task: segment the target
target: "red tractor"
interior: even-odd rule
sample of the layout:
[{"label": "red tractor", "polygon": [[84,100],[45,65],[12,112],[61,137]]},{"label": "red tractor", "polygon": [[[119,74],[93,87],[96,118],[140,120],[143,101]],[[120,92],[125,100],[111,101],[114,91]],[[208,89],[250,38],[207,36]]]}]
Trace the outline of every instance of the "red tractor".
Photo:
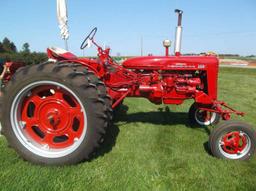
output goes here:
[{"label": "red tractor", "polygon": [[[56,48],[51,48],[47,50],[50,61],[38,65],[28,66],[18,70],[4,90],[4,96],[1,103],[5,105],[1,109],[1,120],[3,127],[2,132],[10,144],[23,158],[36,164],[59,165],[75,164],[89,159],[102,142],[105,134],[111,126],[112,113],[122,102],[127,97],[144,97],[156,104],[181,104],[187,99],[194,99],[194,103],[189,110],[188,115],[191,122],[199,126],[206,126],[218,123],[220,119],[230,120],[231,114],[244,116],[244,113],[231,108],[224,102],[217,100],[217,87],[219,64],[218,58],[214,55],[192,56],[182,56],[180,52],[182,27],[181,28],[182,10],[176,10],[178,17],[178,24],[176,33],[175,56],[169,56],[169,41],[165,41],[166,51],[166,56],[148,56],[128,59],[121,65],[117,64],[111,57],[109,48],[104,49],[96,43],[94,37],[98,28],[94,28],[81,45],[82,50],[91,42],[98,48],[98,59],[79,58],[70,52]],[[213,155],[219,158],[242,160],[248,159],[254,154],[256,139],[254,129],[243,122],[229,121],[221,124],[212,130],[209,140],[209,146]]]}]

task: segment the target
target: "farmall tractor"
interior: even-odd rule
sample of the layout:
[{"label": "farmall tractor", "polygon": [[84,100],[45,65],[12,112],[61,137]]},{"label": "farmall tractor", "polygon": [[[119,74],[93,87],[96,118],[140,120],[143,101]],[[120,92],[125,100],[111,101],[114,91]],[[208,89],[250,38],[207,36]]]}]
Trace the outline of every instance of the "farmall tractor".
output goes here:
[{"label": "farmall tractor", "polygon": [[156,104],[171,104],[180,105],[187,99],[193,99],[194,103],[189,110],[188,117],[192,123],[198,126],[206,126],[218,123],[220,119],[228,121],[220,124],[212,130],[209,140],[209,148],[215,157],[227,159],[242,160],[248,159],[254,154],[256,141],[254,129],[243,122],[229,121],[232,114],[243,116],[245,114],[231,108],[224,102],[217,100],[217,88],[219,64],[218,58],[214,55],[192,56],[182,56],[180,52],[182,27],[181,28],[182,10],[175,10],[178,15],[178,24],[176,34],[175,55],[169,56],[169,41],[165,41],[166,51],[166,56],[151,56],[132,58],[124,61],[122,65],[117,64],[111,57],[109,48],[104,49],[96,43],[94,38],[98,28],[94,28],[81,45],[81,49],[87,47],[89,42],[95,45],[98,51],[98,59],[79,58],[70,52],[56,48],[51,48],[47,50],[50,61],[41,64],[24,67],[18,70],[4,90],[4,96],[1,102],[1,111],[2,133],[7,139],[11,147],[16,150],[21,157],[36,164],[59,165],[75,164],[85,160],[89,160],[103,141],[105,133],[111,127],[112,113],[122,102],[127,97],[143,97]]}]

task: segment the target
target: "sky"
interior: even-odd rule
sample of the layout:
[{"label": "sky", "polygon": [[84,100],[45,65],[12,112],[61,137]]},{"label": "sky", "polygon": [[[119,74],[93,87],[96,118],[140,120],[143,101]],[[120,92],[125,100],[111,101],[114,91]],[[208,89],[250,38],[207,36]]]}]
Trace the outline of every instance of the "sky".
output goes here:
[{"label": "sky", "polygon": [[[177,8],[184,10],[183,21],[182,53],[198,53],[212,51],[219,53],[225,53],[245,55],[256,55],[256,0],[138,0],[67,0],[69,23],[70,37],[68,41],[70,51],[80,56],[91,56],[96,55],[95,48],[86,49],[82,52],[79,48],[81,43],[94,26],[98,27],[98,32],[95,38],[99,44],[111,47],[113,56],[120,54],[126,56],[135,56],[140,55],[141,43],[141,38],[143,37],[144,54],[163,55],[164,51],[162,44],[163,39],[170,39],[174,45],[175,32],[175,28],[177,24],[177,17],[173,10]],[[56,0],[0,0],[1,9],[0,14],[0,40],[7,37],[16,44],[17,48],[21,49],[23,43],[28,42],[31,50],[44,52],[48,46],[56,46],[64,48],[64,43],[60,36],[56,14]]]}]

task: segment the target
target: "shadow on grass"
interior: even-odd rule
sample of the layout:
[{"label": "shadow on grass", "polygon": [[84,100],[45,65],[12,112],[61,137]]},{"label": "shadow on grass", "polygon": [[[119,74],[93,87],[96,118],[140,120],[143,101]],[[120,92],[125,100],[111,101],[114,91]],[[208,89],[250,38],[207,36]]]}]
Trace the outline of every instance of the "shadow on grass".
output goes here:
[{"label": "shadow on grass", "polygon": [[[188,113],[182,112],[171,112],[168,106],[164,108],[159,108],[159,110],[158,111],[146,112],[139,112],[130,114],[126,114],[129,109],[129,107],[125,105],[122,105],[118,111],[119,112],[116,112],[114,121],[116,122],[120,122],[121,121],[127,123],[138,122],[145,123],[149,123],[159,125],[178,125],[182,124],[186,126],[187,128],[191,128],[197,131],[202,131],[203,129],[208,136],[211,132],[210,129],[211,128],[194,125],[189,122]],[[209,148],[208,141],[206,141],[203,145],[205,151],[210,155],[212,155],[210,150]]]},{"label": "shadow on grass", "polygon": [[203,143],[204,150],[210,155],[213,156],[209,147],[209,142],[207,141]]},{"label": "shadow on grass", "polygon": [[[192,128],[195,130],[201,131],[204,130],[209,136],[210,134],[210,129],[207,127],[202,127],[195,125],[190,125],[188,117],[188,113],[182,112],[170,112],[169,107],[161,108],[160,107],[158,111],[144,112],[140,112],[129,114],[127,114],[129,107],[125,105],[122,105],[114,114],[114,119],[113,123],[109,128],[107,131],[103,142],[99,149],[94,155],[92,159],[96,158],[100,156],[104,156],[107,153],[111,152],[112,148],[114,147],[116,143],[116,139],[120,131],[118,127],[119,126],[123,124],[117,124],[119,125],[115,124],[119,122],[124,122],[125,124],[137,122],[145,123],[149,123],[159,125],[171,125],[171,126],[183,124],[188,128]],[[212,154],[211,153],[208,147],[208,142],[205,142],[203,145],[206,152],[210,154]]]},{"label": "shadow on grass", "polygon": [[94,159],[100,157],[98,156],[103,156],[107,153],[111,152],[112,148],[114,147],[116,143],[116,139],[118,135],[120,130],[119,129],[115,124],[113,124],[109,126],[104,137],[104,140],[101,145],[99,149],[95,152],[90,161],[92,161]]},{"label": "shadow on grass", "polygon": [[129,107],[125,105],[122,105],[122,106],[115,114],[114,122],[118,122],[131,123],[135,122],[148,123],[159,125],[184,125],[189,128],[192,128],[196,130],[201,130],[203,129],[209,136],[210,134],[210,129],[206,127],[202,127],[197,125],[193,125],[189,122],[188,113],[184,112],[171,112],[168,106],[164,108],[159,108],[158,111],[144,112],[140,112],[129,114],[127,114]]},{"label": "shadow on grass", "polygon": [[188,118],[188,114],[183,112],[171,112],[168,107],[163,108],[159,108],[158,111],[143,112],[139,112],[128,114],[127,113],[129,107],[125,105],[122,105],[122,106],[115,114],[114,122],[120,122],[131,123],[135,122],[148,123],[159,125],[173,125],[184,124],[187,126],[189,126]]}]

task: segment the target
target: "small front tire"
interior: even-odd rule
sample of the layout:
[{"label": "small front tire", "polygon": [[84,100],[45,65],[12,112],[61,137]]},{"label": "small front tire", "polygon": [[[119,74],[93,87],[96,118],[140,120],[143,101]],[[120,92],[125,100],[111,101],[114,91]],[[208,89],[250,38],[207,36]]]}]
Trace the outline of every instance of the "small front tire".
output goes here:
[{"label": "small front tire", "polygon": [[204,110],[200,110],[197,104],[195,103],[193,103],[190,108],[189,111],[189,120],[192,125],[207,126],[211,125],[215,125],[219,123],[221,117],[220,114],[206,111]]},{"label": "small front tire", "polygon": [[213,155],[214,156],[218,158],[236,160],[246,160],[250,159],[253,155],[255,151],[256,138],[255,131],[251,126],[247,124],[242,122],[233,121],[229,121],[221,124],[215,128],[213,130],[210,135],[209,140],[209,146],[211,151]]}]

